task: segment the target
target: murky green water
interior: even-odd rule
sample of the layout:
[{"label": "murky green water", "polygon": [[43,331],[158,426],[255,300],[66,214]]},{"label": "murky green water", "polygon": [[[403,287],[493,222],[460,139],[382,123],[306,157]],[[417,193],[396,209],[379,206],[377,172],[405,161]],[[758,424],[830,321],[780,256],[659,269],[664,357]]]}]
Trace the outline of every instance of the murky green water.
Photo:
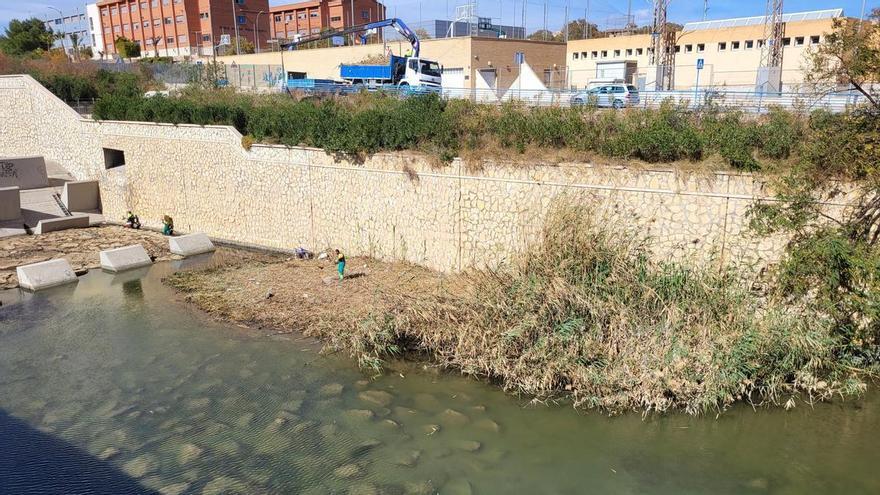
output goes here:
[{"label": "murky green water", "polygon": [[718,418],[675,415],[644,420],[638,414],[612,418],[593,413],[578,413],[567,407],[532,406],[475,381],[408,367],[370,381],[342,356],[320,356],[311,341],[214,324],[191,308],[172,301],[159,279],[172,268],[171,264],[154,265],[146,276],[90,273],[74,287],[20,297],[18,291],[0,295],[0,407],[0,493],[74,492],[63,488],[76,485],[78,493],[119,493],[165,489],[165,493],[476,493],[481,494],[686,493],[880,493],[880,405],[875,392],[859,403],[800,406],[792,412],[737,409]]}]

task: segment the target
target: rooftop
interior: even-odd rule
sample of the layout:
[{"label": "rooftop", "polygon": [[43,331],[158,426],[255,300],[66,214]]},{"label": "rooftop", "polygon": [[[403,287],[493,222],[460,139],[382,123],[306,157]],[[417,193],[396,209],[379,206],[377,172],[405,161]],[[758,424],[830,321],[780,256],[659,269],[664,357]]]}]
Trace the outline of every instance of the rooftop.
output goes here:
[{"label": "rooftop", "polygon": [[[746,26],[764,25],[766,16],[755,16],[753,17],[748,17],[692,22],[684,24],[683,31],[689,31],[715,29],[721,29]],[[814,20],[837,18],[843,16],[843,9],[832,9],[783,14],[782,18],[782,22],[792,22]]]}]

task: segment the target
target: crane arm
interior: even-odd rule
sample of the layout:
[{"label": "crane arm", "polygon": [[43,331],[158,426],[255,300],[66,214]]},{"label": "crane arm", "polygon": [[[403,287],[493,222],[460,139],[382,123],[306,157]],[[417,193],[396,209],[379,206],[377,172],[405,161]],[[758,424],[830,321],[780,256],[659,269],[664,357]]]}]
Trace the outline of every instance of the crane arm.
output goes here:
[{"label": "crane arm", "polygon": [[282,50],[293,50],[300,45],[340,36],[359,33],[374,29],[380,29],[386,27],[392,27],[412,44],[414,57],[418,57],[420,50],[420,41],[417,35],[400,19],[394,18],[353,26],[346,28],[312,35],[300,38],[299,40],[281,44]]}]

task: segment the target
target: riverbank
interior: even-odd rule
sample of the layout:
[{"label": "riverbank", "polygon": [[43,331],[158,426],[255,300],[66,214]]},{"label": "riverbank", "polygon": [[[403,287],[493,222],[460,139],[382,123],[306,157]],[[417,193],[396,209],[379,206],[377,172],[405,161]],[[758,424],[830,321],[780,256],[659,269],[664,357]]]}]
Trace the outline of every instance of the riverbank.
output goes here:
[{"label": "riverbank", "polygon": [[407,264],[384,263],[364,258],[350,259],[351,276],[339,284],[330,261],[287,261],[271,263],[241,263],[173,275],[165,281],[200,308],[225,321],[286,332],[299,332],[323,340],[329,349],[349,353],[364,368],[378,370],[389,357],[415,355],[437,366],[493,381],[507,391],[540,400],[561,400],[607,412],[680,410],[693,414],[721,411],[738,402],[794,407],[805,402],[860,396],[866,389],[865,378],[876,370],[876,363],[862,358],[868,351],[857,349],[833,332],[830,320],[798,304],[777,302],[756,292],[734,272],[651,260],[646,244],[624,228],[612,232],[577,208],[564,208],[551,215],[541,240],[508,267],[446,276]]}]

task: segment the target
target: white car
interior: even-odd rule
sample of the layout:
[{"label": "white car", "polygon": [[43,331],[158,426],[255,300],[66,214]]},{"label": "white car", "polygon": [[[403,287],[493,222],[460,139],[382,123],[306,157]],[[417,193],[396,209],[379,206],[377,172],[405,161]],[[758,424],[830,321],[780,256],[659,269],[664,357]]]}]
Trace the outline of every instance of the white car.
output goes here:
[{"label": "white car", "polygon": [[578,92],[571,99],[571,105],[579,105],[594,104],[598,107],[619,109],[624,107],[637,106],[639,103],[639,93],[637,88],[633,85],[619,84],[609,84]]}]

